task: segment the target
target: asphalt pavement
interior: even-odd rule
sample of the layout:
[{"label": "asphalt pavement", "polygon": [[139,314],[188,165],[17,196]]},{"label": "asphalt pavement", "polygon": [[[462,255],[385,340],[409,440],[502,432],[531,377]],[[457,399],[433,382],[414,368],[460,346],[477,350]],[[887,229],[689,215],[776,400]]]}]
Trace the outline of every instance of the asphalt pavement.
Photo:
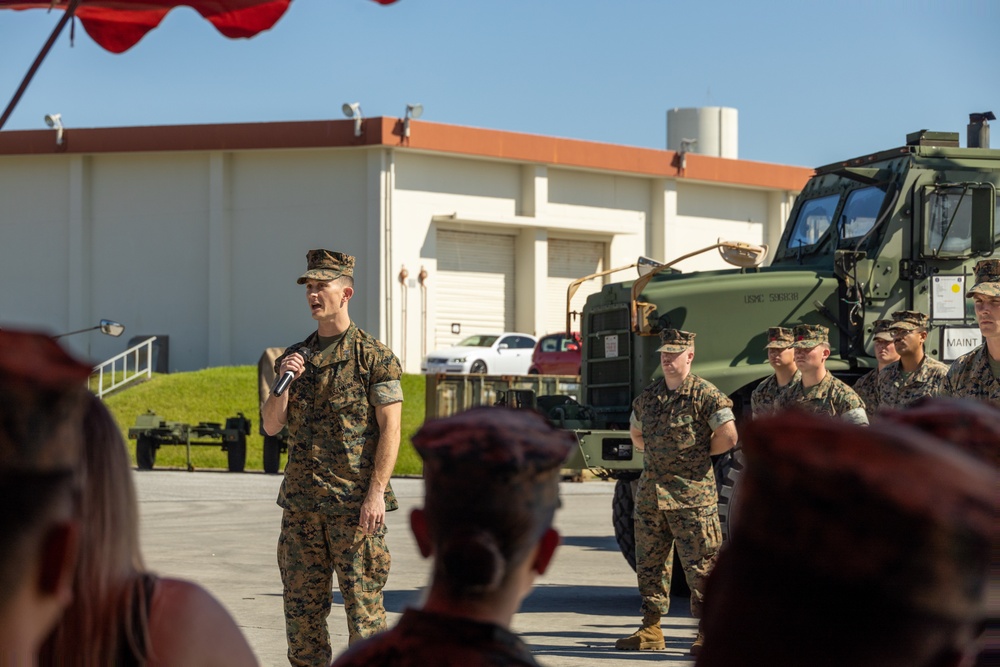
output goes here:
[{"label": "asphalt pavement", "polygon": [[[160,575],[191,579],[206,588],[226,606],[243,631],[264,667],[287,666],[280,579],[276,563],[276,546],[282,510],[274,503],[282,476],[257,473],[155,470],[134,472],[140,502],[142,543],[147,567]],[[694,664],[686,651],[696,632],[687,599],[673,598],[671,613],[662,621],[667,647],[663,652],[622,652],[614,650],[614,640],[635,630],[641,618],[635,575],[620,553],[612,533],[611,507],[614,483],[599,481],[561,483],[563,506],[556,514],[556,525],[564,540],[547,573],[541,577],[513,621],[513,630],[522,636],[542,666],[559,667],[638,665],[650,662],[667,666]],[[418,606],[430,569],[417,550],[408,526],[409,511],[422,503],[423,480],[395,478],[392,483],[401,507],[387,516],[388,541],[392,556],[391,572],[384,596],[391,626],[407,606]],[[347,647],[347,631],[341,596],[337,591],[329,623],[335,653]]]}]

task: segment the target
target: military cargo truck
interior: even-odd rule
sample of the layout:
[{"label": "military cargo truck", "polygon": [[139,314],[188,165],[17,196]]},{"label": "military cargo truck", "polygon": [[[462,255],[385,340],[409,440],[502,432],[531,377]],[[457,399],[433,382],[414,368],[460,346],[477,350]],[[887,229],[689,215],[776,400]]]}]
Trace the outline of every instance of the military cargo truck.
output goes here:
[{"label": "military cargo truck", "polygon": [[733,399],[739,421],[749,416],[749,397],[756,385],[771,373],[765,350],[767,327],[817,323],[830,327],[831,354],[826,367],[849,384],[873,367],[872,323],[902,309],[920,310],[932,316],[926,351],[935,358],[948,363],[980,343],[972,305],[963,295],[972,282],[975,262],[996,252],[997,189],[1000,185],[1000,150],[989,149],[989,113],[970,115],[967,148],[960,147],[958,132],[919,131],[907,135],[905,145],[819,167],[796,200],[769,267],[759,266],[751,245],[719,243],[720,248],[739,268],[685,274],[665,264],[637,279],[608,284],[587,299],[580,324],[584,340],[580,400],[593,414],[592,428],[577,430],[579,450],[570,467],[584,467],[617,481],[614,505],[615,533],[624,554],[634,566],[631,517],[633,484],[642,468],[641,454],[633,450],[628,432],[632,398],[659,376],[658,331],[668,327],[697,332],[696,351],[692,372],[712,382]]}]

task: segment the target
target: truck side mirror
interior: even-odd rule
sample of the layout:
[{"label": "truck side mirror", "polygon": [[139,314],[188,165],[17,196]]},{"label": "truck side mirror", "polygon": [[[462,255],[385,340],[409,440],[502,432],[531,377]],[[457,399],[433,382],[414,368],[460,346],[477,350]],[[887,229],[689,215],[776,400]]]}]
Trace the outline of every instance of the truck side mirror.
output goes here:
[{"label": "truck side mirror", "polygon": [[971,249],[973,254],[984,256],[993,254],[994,248],[996,197],[995,187],[991,184],[987,184],[988,187],[974,187],[971,192],[972,201],[971,222]]}]

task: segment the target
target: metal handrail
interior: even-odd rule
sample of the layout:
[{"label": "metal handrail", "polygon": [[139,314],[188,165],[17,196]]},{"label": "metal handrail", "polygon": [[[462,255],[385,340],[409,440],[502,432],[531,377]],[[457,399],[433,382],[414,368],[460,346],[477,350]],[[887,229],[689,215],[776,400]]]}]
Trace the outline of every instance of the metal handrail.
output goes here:
[{"label": "metal handrail", "polygon": [[[97,375],[98,381],[95,393],[101,398],[112,391],[127,384],[143,377],[147,379],[151,378],[152,372],[152,345],[157,336],[152,336],[116,356],[94,367],[92,375]],[[145,348],[145,369],[140,369],[140,352],[141,348]],[[129,375],[129,356],[133,357],[133,372]],[[121,378],[117,380],[116,375],[119,362],[121,363]],[[110,376],[110,384],[105,386],[106,371]]]}]

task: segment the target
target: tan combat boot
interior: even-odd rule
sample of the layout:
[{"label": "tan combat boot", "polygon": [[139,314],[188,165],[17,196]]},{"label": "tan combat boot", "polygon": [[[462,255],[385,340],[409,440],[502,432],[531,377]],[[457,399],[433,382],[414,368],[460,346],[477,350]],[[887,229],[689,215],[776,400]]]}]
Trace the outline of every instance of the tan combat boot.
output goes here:
[{"label": "tan combat boot", "polygon": [[635,632],[628,636],[617,640],[614,647],[619,650],[665,650],[665,644],[660,622],[660,617],[647,615],[643,619],[641,627]]},{"label": "tan combat boot", "polygon": [[697,657],[701,651],[704,644],[704,635],[700,630],[696,636],[692,644],[689,649],[690,655]]}]

